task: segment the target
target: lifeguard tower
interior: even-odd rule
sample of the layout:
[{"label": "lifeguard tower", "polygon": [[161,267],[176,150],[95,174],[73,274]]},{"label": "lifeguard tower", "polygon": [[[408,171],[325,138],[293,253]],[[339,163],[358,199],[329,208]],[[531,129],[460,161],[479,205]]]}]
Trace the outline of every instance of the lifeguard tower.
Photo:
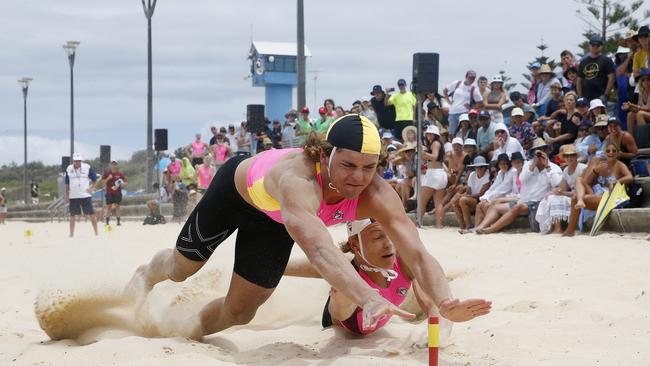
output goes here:
[{"label": "lifeguard tower", "polygon": [[[278,120],[283,121],[284,115],[292,106],[292,88],[297,85],[297,47],[296,43],[279,42],[267,42],[253,41],[247,58],[251,60],[251,65],[252,85],[255,87],[265,87],[265,115],[271,120]],[[305,45],[305,56],[308,57],[312,55]]]}]

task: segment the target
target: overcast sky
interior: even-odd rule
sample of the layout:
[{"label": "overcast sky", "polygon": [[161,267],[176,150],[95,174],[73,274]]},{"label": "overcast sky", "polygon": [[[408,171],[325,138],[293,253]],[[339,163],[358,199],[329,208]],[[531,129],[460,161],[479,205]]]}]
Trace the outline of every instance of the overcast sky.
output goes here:
[{"label": "overcast sky", "polygon": [[[0,164],[23,160],[23,123],[22,96],[17,79],[23,76],[34,77],[28,95],[28,159],[56,163],[69,152],[69,69],[66,55],[61,46],[68,40],[80,40],[75,67],[75,131],[76,149],[88,157],[98,157],[100,144],[113,145],[113,158],[123,159],[146,145],[146,20],[139,0],[90,1],[86,0],[1,0],[0,8]],[[347,109],[355,99],[366,98],[373,84],[393,86],[398,78],[410,80],[413,52],[437,52],[441,54],[440,85],[462,77],[469,67],[489,77],[504,69],[516,81],[521,81],[526,64],[540,53],[536,48],[542,37],[549,46],[545,53],[559,61],[559,53],[566,48],[575,50],[582,37],[583,23],[574,16],[577,4],[568,0],[525,1],[520,0],[478,1],[465,0],[445,1],[306,1],[305,6],[305,39],[313,55],[307,62],[307,102],[314,108],[313,70],[320,70],[317,92],[319,101],[328,96]],[[296,0],[255,1],[159,0],[153,20],[154,128],[169,128],[171,147],[189,143],[195,132],[207,133],[209,126],[240,122],[244,118],[246,104],[264,103],[263,89],[251,87],[247,55],[251,38],[262,41],[296,41]]]}]

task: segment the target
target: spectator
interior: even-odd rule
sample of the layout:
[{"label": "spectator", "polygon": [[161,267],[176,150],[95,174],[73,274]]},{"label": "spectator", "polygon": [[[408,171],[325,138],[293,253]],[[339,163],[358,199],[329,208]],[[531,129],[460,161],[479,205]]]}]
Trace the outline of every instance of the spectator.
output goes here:
[{"label": "spectator", "polygon": [[476,140],[471,138],[469,138],[464,141],[463,145],[463,149],[465,153],[466,158],[465,159],[465,165],[468,166],[472,163],[476,156],[478,156],[476,149],[477,145],[476,144]]},{"label": "spectator", "polygon": [[170,154],[169,159],[170,157],[170,162],[166,168],[166,169],[172,177],[177,176],[175,177],[179,176],[181,169],[181,162],[176,158],[175,154]]},{"label": "spectator", "polygon": [[460,125],[455,135],[455,137],[459,137],[462,141],[463,140],[470,137],[469,135],[471,131],[470,117],[466,112],[459,117],[459,123]]},{"label": "spectator", "polygon": [[223,136],[225,142],[229,145],[230,145],[230,142],[227,136],[227,131],[226,127],[222,126],[219,129],[219,134],[220,132]]},{"label": "spectator", "polygon": [[324,100],[324,104],[323,105],[326,109],[327,110],[327,114],[329,117],[336,118],[337,116],[335,111],[335,107],[336,105],[333,99],[329,98]]},{"label": "spectator", "polygon": [[262,147],[263,151],[270,150],[273,148],[273,144],[272,140],[268,137],[267,138],[266,136],[262,138]]},{"label": "spectator", "polygon": [[203,142],[201,138],[201,134],[197,133],[195,136],[195,141],[194,141],[186,147],[186,151],[187,155],[192,159],[192,164],[197,165],[202,163],[202,159],[205,154],[209,152],[208,145]]},{"label": "spectator", "polygon": [[482,97],[491,90],[488,89],[488,79],[484,76],[480,76],[477,81],[479,92],[479,93]]},{"label": "spectator", "polygon": [[386,100],[386,94],[380,85],[374,85],[372,90],[370,94],[373,96],[370,101],[373,109],[377,117],[378,122],[381,128],[386,129],[393,129],[395,126],[395,107],[392,105],[387,105]]},{"label": "spectator", "polygon": [[195,170],[188,158],[182,158],[181,169],[179,176],[180,181],[187,187],[191,184],[195,183]]},{"label": "spectator", "polygon": [[409,197],[414,190],[415,186],[415,175],[418,169],[418,163],[415,159],[415,146],[406,146],[397,151],[398,159],[394,160],[394,163],[397,164],[397,183],[395,188],[400,197],[405,209],[407,209],[408,201]]},{"label": "spectator", "polygon": [[628,119],[628,131],[634,132],[635,126],[643,126],[650,122],[650,69],[644,68],[639,73],[639,82],[638,86],[639,90],[638,98],[638,104],[633,103],[631,102],[623,103],[621,107],[623,111],[629,111],[631,115]]},{"label": "spectator", "polygon": [[554,188],[540,203],[535,218],[539,224],[541,233],[546,234],[553,228],[553,234],[562,234],[562,229],[561,224],[569,219],[571,208],[571,201],[575,194],[575,189],[576,179],[581,176],[588,165],[579,163],[577,151],[572,147],[563,150],[561,158],[568,163],[562,174],[562,178],[558,187]]},{"label": "spectator", "polygon": [[[498,170],[490,187],[484,194],[480,196],[475,215],[475,230],[484,228],[495,222],[499,216],[507,211],[509,207],[508,202],[501,202],[508,197],[518,195],[519,191],[517,184],[517,173],[516,169],[512,167],[511,162],[507,154],[503,153],[497,156],[497,164]],[[470,230],[466,232],[474,232]]]},{"label": "spectator", "polygon": [[402,131],[407,126],[413,125],[416,104],[417,102],[415,96],[411,91],[407,90],[407,82],[403,79],[399,79],[397,83],[398,84],[399,92],[392,95],[386,101],[387,105],[394,105],[396,113],[395,128],[396,138],[401,139]]},{"label": "spectator", "polygon": [[345,115],[349,113],[342,107],[338,105],[335,109],[335,118],[339,118],[344,116]]},{"label": "spectator", "polygon": [[600,115],[606,115],[607,113],[606,108],[601,99],[594,99],[590,101],[589,112],[589,117],[594,123],[596,118],[596,117]]},{"label": "spectator", "polygon": [[327,131],[330,125],[335,119],[329,115],[327,109],[324,107],[319,107],[319,119],[313,122],[314,130],[320,135],[324,135]]},{"label": "spectator", "polygon": [[38,204],[39,202],[39,195],[40,191],[39,186],[38,184],[32,181],[30,185],[30,192],[32,200],[32,204]]},{"label": "spectator", "polygon": [[225,135],[225,140],[227,140],[231,151],[231,154],[236,155],[238,151],[238,145],[237,141],[238,135],[236,131],[235,127],[233,124],[229,124],[228,128],[228,132]]},{"label": "spectator", "polygon": [[618,160],[629,167],[630,161],[635,158],[638,152],[638,148],[632,134],[621,129],[621,122],[615,117],[608,118],[608,135],[605,141],[605,146],[612,143],[618,146]]},{"label": "spectator", "polygon": [[620,151],[619,146],[612,142],[607,142],[605,148],[605,158],[596,160],[587,168],[582,177],[578,178],[576,182],[576,197],[572,199],[572,207],[568,225],[563,236],[573,236],[579,219],[580,209],[585,208],[591,210],[596,210],[601,200],[602,195],[607,191],[611,191],[616,183],[620,183],[626,185],[632,183],[634,178],[627,166],[618,159],[618,155]]},{"label": "spectator", "polygon": [[299,146],[297,140],[295,136],[295,129],[296,123],[297,113],[295,109],[290,109],[285,115],[286,120],[283,125],[282,132],[283,147],[288,148],[292,148]]},{"label": "spectator", "polygon": [[529,69],[531,73],[530,82],[530,88],[529,88],[526,100],[527,104],[534,105],[537,101],[537,89],[539,81],[539,77],[538,72],[541,66],[539,62],[534,62]]},{"label": "spectator", "polygon": [[[554,146],[553,152],[559,152],[561,146],[567,144],[572,144],[576,138],[578,129],[585,116],[580,113],[576,107],[577,99],[577,95],[573,92],[568,92],[564,97],[564,108],[557,116],[557,120],[560,124],[561,127],[559,136],[555,137],[549,137],[545,139],[548,144]],[[584,105],[584,100],[580,102],[583,107]]]},{"label": "spectator", "polygon": [[92,194],[94,193],[97,176],[94,169],[88,164],[82,162],[83,158],[80,154],[76,153],[72,156],[73,163],[66,168],[65,179],[64,202],[69,204],[69,211],[70,215],[69,222],[70,229],[69,236],[73,237],[74,233],[76,217],[82,214],[90,219],[95,235],[98,236],[97,222],[92,203]]},{"label": "spectator", "polygon": [[561,52],[560,57],[561,55],[561,60],[562,72],[566,72],[569,68],[574,67],[576,64],[575,58],[572,52],[568,51],[569,50],[565,50]]},{"label": "spectator", "polygon": [[588,100],[597,99],[606,100],[609,93],[612,89],[614,85],[615,68],[612,60],[602,54],[602,38],[598,35],[594,35],[589,40],[590,52],[587,56],[583,58],[579,65],[578,80],[576,87],[579,96],[587,98]]},{"label": "spectator", "polygon": [[153,182],[153,188],[158,194],[157,198],[147,201],[147,206],[149,209],[149,215],[153,219],[151,223],[161,224],[165,224],[165,219],[161,212],[161,207],[163,203],[167,203],[171,201],[171,196],[169,193],[168,189],[165,185],[161,186],[158,182]]},{"label": "spectator", "polygon": [[394,137],[390,131],[391,130],[387,130],[382,133],[381,140],[382,145],[385,149],[388,145],[392,145],[394,140],[393,141]]},{"label": "spectator", "polygon": [[556,78],[550,85],[550,91],[551,99],[547,103],[545,107],[545,114],[539,117],[540,120],[554,119],[556,111],[560,110],[563,102],[562,91],[562,87],[560,83]]},{"label": "spectator", "polygon": [[111,213],[114,209],[116,215],[117,225],[120,226],[121,212],[122,188],[129,183],[123,173],[119,171],[118,163],[115,161],[111,161],[110,171],[106,172],[101,178],[102,183],[105,185],[105,194],[106,212],[105,217],[106,225],[109,225]]},{"label": "spectator", "polygon": [[402,138],[404,142],[404,146],[411,146],[416,147],[417,143],[417,128],[414,126],[407,126],[402,132]]},{"label": "spectator", "polygon": [[473,109],[469,111],[470,126],[470,130],[466,138],[476,139],[477,138],[478,128],[480,127],[479,118],[481,114],[485,117],[490,117],[489,111],[485,110],[481,110],[480,112],[474,109]]},{"label": "spectator", "polygon": [[279,120],[274,120],[272,124],[271,132],[270,136],[273,146],[275,149],[279,149],[283,148],[282,131],[282,127]]},{"label": "spectator", "polygon": [[209,141],[209,147],[211,148],[216,142],[216,136],[218,133],[219,132],[216,126],[211,126],[210,128],[212,135],[212,136]]},{"label": "spectator", "polygon": [[[510,93],[510,98],[516,108],[520,108],[524,113],[524,120],[530,122],[538,119],[537,113],[534,108],[524,102],[524,97],[517,91],[513,91],[515,92]],[[509,119],[506,123],[507,124],[509,123]],[[511,109],[510,114],[513,113]]]},{"label": "spectator", "polygon": [[3,187],[0,190],[0,224],[6,224],[7,210],[7,204],[6,189],[7,188]]},{"label": "spectator", "polygon": [[[230,147],[225,141],[224,135],[222,133],[218,133],[216,137],[217,141],[215,145],[213,145],[213,154],[215,161],[215,166],[217,170],[221,167],[232,154]],[[187,186],[190,183],[183,181]]]},{"label": "spectator", "polygon": [[489,160],[492,160],[491,152],[494,149],[493,144],[495,133],[494,128],[496,124],[492,123],[489,115],[484,114],[481,116],[479,116],[479,122],[480,126],[477,132],[477,153],[485,157]]},{"label": "spectator", "polygon": [[517,151],[525,156],[525,152],[521,145],[517,139],[510,136],[508,129],[504,124],[497,124],[494,126],[495,136],[493,141],[494,147],[493,160],[497,160],[496,159],[500,153],[506,153],[510,157],[513,153]]},{"label": "spectator", "polygon": [[534,218],[539,203],[545,196],[549,192],[560,184],[562,173],[561,169],[555,164],[549,161],[546,151],[547,146],[543,139],[536,139],[532,149],[534,158],[524,165],[520,176],[521,182],[521,189],[519,198],[516,204],[506,212],[494,223],[489,226],[475,230],[479,234],[488,234],[500,231],[512,223],[519,216],[526,216],[533,215],[529,218]]},{"label": "spectator", "polygon": [[357,100],[353,102],[352,107],[350,112],[354,114],[361,114],[361,113],[363,110],[363,108],[360,100]]},{"label": "spectator", "polygon": [[[629,80],[632,70],[631,56],[630,49],[625,47],[619,46],[616,52],[614,60],[616,71],[615,83],[617,95],[615,112],[620,121],[624,123],[623,128],[627,130],[627,112],[622,109],[624,103],[629,102],[629,101],[634,89],[630,90]],[[631,90],[631,94],[627,92]]]},{"label": "spectator", "polygon": [[459,225],[459,232],[464,233],[472,226],[471,215],[479,201],[479,198],[490,188],[490,175],[487,169],[489,165],[483,156],[477,156],[468,167],[473,169],[468,178],[466,186],[456,194],[451,203],[451,206],[457,218]]},{"label": "spectator", "polygon": [[[590,145],[597,142],[598,146],[601,144],[598,138],[597,134],[589,134],[592,129],[592,125],[591,121],[587,120],[583,120],[580,125],[578,129],[578,136],[574,142],[575,148],[578,154],[577,160],[581,163],[586,163],[590,159],[588,151]],[[595,139],[596,141],[590,144],[590,139]],[[596,147],[594,151],[599,150]]]},{"label": "spectator", "polygon": [[212,166],[212,160],[210,155],[206,155],[203,163],[196,167],[196,171],[195,180],[198,183],[197,188],[202,195],[208,188],[217,170]]},{"label": "spectator", "polygon": [[[631,31],[627,36],[632,35],[632,40],[628,45],[628,47],[637,47],[636,51],[632,57],[632,74],[633,78],[630,81],[634,82],[634,92],[629,101],[633,104],[644,104],[639,102],[640,89],[641,83],[639,79],[641,76],[641,70],[648,67],[648,57],[650,45],[649,39],[650,33],[650,28],[647,26],[642,26],[637,33]],[[632,110],[628,110],[627,130],[633,132],[636,121],[637,123],[636,111]]]},{"label": "spectator", "polygon": [[503,117],[502,108],[506,101],[506,94],[503,88],[503,80],[501,75],[497,75],[492,78],[490,85],[490,91],[486,92],[483,96],[484,103],[484,109],[488,111],[490,115],[491,119],[494,123],[503,123]]},{"label": "spectator", "polygon": [[303,107],[300,112],[300,115],[298,119],[298,126],[296,130],[296,134],[299,138],[299,145],[304,144],[309,134],[313,129],[313,124],[309,116],[310,111],[308,107]]},{"label": "spectator", "polygon": [[242,122],[240,126],[240,132],[237,138],[238,151],[238,155],[251,156],[252,152],[252,136],[248,129],[248,125],[247,122]]},{"label": "spectator", "polygon": [[535,108],[538,115],[546,115],[546,110],[547,104],[551,99],[551,85],[558,81],[556,80],[553,72],[548,64],[543,64],[538,72],[539,80],[536,91],[536,103],[532,106]]},{"label": "spectator", "polygon": [[441,124],[439,127],[445,125],[449,125],[447,120],[449,112],[450,106],[449,102],[444,98],[435,92],[426,92],[426,98],[422,105],[423,113],[428,116],[432,111],[433,108],[432,121],[437,121]]},{"label": "spectator", "polygon": [[572,91],[576,91],[576,85],[578,73],[578,70],[576,66],[571,66],[563,73],[564,79],[563,89],[565,92]]},{"label": "spectator", "polygon": [[532,144],[532,141],[537,137],[531,123],[524,120],[524,112],[519,108],[514,108],[511,113],[511,123],[509,131],[509,136],[514,138],[518,140],[519,144],[522,146],[524,150],[528,150]]},{"label": "spectator", "polygon": [[422,160],[426,162],[427,168],[426,173],[422,180],[422,185],[420,195],[420,210],[419,214],[423,215],[429,201],[433,196],[434,201],[436,221],[436,228],[443,228],[445,187],[447,186],[447,175],[443,167],[444,155],[444,147],[440,140],[440,133],[437,127],[430,125],[425,132],[425,146],[422,156]]},{"label": "spectator", "polygon": [[[465,154],[463,148],[464,144],[464,140],[459,137],[455,137],[452,141],[452,150],[450,162],[448,165],[449,172],[447,181],[450,189],[448,190],[453,190],[465,182],[462,180],[465,169]],[[456,192],[450,192],[452,195]]]},{"label": "spectator", "polygon": [[178,177],[174,177],[173,182],[172,205],[173,203],[173,220],[175,221],[182,222],[187,214],[187,209],[189,198],[188,190],[184,184],[180,181]]},{"label": "spectator", "polygon": [[423,126],[434,125],[440,129],[444,127],[443,123],[439,118],[442,113],[441,113],[439,108],[433,103],[428,103],[430,104],[428,108],[427,109],[428,111],[425,117],[425,122],[424,120]]},{"label": "spectator", "polygon": [[483,102],[483,98],[474,82],[476,78],[476,72],[470,69],[466,74],[464,80],[454,81],[443,89],[443,95],[451,105],[448,118],[449,122],[448,130],[454,135],[458,128],[460,115],[467,112],[474,107],[475,104],[479,104]]},{"label": "spectator", "polygon": [[379,124],[377,118],[377,116],[372,107],[372,106],[369,101],[364,99],[361,103],[361,111],[359,114],[369,119],[375,126],[379,128]]}]

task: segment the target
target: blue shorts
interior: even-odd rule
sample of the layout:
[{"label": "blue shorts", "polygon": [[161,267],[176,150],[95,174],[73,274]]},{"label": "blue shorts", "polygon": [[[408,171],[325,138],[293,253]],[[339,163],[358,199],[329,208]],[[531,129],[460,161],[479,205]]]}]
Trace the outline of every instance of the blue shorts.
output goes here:
[{"label": "blue shorts", "polygon": [[78,198],[69,200],[69,212],[71,216],[77,215],[81,215],[83,210],[83,215],[90,215],[94,214],[92,203],[92,197],[87,197],[85,198]]}]

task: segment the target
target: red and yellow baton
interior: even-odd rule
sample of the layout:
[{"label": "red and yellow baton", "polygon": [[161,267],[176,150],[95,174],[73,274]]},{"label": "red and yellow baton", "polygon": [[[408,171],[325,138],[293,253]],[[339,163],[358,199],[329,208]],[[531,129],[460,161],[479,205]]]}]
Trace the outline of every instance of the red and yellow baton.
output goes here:
[{"label": "red and yellow baton", "polygon": [[430,317],[428,320],[428,338],[429,360],[429,366],[438,366],[439,339],[439,322],[438,317]]}]

